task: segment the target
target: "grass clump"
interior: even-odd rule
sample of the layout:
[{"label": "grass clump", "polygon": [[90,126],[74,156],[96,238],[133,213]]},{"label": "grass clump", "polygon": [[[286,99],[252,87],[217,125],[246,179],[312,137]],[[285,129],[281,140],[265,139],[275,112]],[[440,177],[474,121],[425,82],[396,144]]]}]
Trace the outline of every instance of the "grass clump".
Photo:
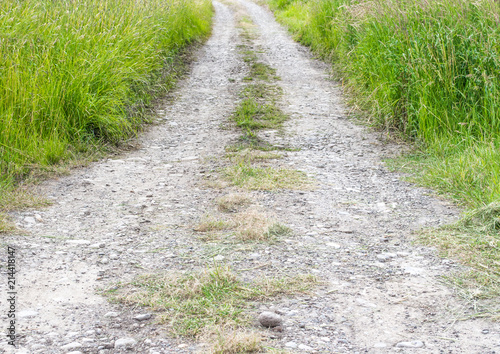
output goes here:
[{"label": "grass clump", "polygon": [[235,227],[232,222],[225,220],[219,219],[214,216],[205,216],[194,228],[195,231],[200,232],[209,232],[229,230]]},{"label": "grass clump", "polygon": [[261,129],[269,129],[281,127],[282,123],[288,118],[273,102],[267,103],[260,103],[254,98],[245,98],[239,105],[233,115],[232,118],[236,123],[238,127],[251,131]]},{"label": "grass clump", "polygon": [[207,1],[188,1],[80,0],[47,1],[43,0],[4,0],[0,4],[0,114],[0,186],[16,183],[35,169],[51,166],[83,154],[92,152],[97,147],[109,143],[116,143],[135,134],[147,118],[146,109],[153,99],[171,87],[175,77],[173,70],[169,70],[180,49],[188,43],[205,36],[210,30],[211,4]]},{"label": "grass clump", "polygon": [[444,256],[458,259],[475,269],[471,272],[466,272],[454,278],[454,283],[459,286],[468,297],[473,299],[495,297],[500,296],[500,203],[495,202],[471,212],[455,224],[443,227],[437,230],[429,230],[422,233],[421,238],[426,244],[438,245]]},{"label": "grass clump", "polygon": [[46,206],[51,204],[50,201],[36,194],[35,191],[20,187],[15,189],[11,186],[0,186],[0,233],[14,232],[16,229],[15,225],[11,222],[6,212],[13,210],[40,207]]},{"label": "grass clump", "polygon": [[[198,338],[210,338],[215,341],[215,346],[220,345],[220,327],[225,331],[234,331],[243,329],[251,324],[252,316],[252,310],[251,301],[261,301],[281,295],[291,295],[308,291],[317,281],[312,275],[278,278],[270,278],[262,277],[254,283],[243,283],[228,266],[219,266],[214,268],[197,271],[185,274],[155,274],[140,276],[130,283],[120,285],[107,293],[114,300],[127,304],[145,306],[157,311],[159,322],[166,325],[174,335]],[[250,339],[256,337],[252,336],[243,341],[247,348],[255,349],[257,344]],[[229,338],[224,334],[224,341]]]},{"label": "grass clump", "polygon": [[220,211],[227,213],[232,213],[236,212],[241,208],[251,204],[251,198],[246,195],[238,193],[232,193],[226,195],[222,197],[217,200],[217,206]]},{"label": "grass clump", "polygon": [[238,163],[227,167],[224,171],[226,179],[236,186],[251,190],[271,190],[290,189],[294,190],[309,189],[313,186],[305,173],[300,171],[283,168],[263,167],[258,167],[245,163]]}]

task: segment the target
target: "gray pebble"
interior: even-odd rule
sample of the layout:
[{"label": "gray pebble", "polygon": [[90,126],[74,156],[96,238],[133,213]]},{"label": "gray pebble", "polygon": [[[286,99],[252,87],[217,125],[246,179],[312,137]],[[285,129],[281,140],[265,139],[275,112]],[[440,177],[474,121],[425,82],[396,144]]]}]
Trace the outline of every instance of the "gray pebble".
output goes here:
[{"label": "gray pebble", "polygon": [[131,338],[121,338],[115,341],[115,349],[126,349],[133,348],[137,343],[137,341],[135,339]]},{"label": "gray pebble", "polygon": [[144,321],[150,319],[152,316],[152,314],[148,313],[144,314],[141,314],[134,316],[134,319],[138,321]]},{"label": "gray pebble", "polygon": [[268,311],[264,311],[259,315],[258,319],[261,325],[265,327],[275,327],[281,325],[282,321],[281,316],[273,312]]}]

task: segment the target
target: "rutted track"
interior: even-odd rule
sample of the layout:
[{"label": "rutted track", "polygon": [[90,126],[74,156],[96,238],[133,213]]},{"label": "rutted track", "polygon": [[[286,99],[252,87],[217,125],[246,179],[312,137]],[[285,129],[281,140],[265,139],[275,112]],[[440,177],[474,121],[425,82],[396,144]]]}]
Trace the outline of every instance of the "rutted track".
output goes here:
[{"label": "rutted track", "polygon": [[[264,305],[277,307],[285,316],[284,332],[269,332],[271,345],[293,351],[344,352],[378,352],[405,351],[471,353],[489,353],[499,349],[498,325],[479,320],[457,321],[471,310],[453,297],[452,291],[439,282],[440,276],[449,274],[454,265],[436,257],[432,249],[411,245],[411,231],[422,227],[439,225],[453,220],[457,213],[449,204],[429,196],[427,191],[402,182],[383,167],[381,160],[391,147],[380,143],[374,135],[348,121],[339,88],[329,80],[326,66],[312,59],[307,50],[293,42],[268,11],[250,2],[238,0],[237,5],[245,9],[258,27],[257,43],[264,51],[260,58],[276,69],[284,92],[282,106],[291,116],[283,135],[268,131],[261,134],[268,142],[296,147],[301,150],[288,152],[282,163],[306,172],[315,178],[318,188],[312,191],[251,192],[253,197],[293,228],[294,235],[273,245],[257,245],[250,255],[243,250],[215,248],[236,270],[255,267],[247,277],[299,272],[316,274],[324,283],[314,295],[279,300]],[[136,339],[135,352],[192,352],[200,348],[194,343],[178,347],[182,340],[170,340],[158,325],[148,322],[137,322],[131,317],[142,311],[108,304],[95,290],[121,280],[128,280],[137,274],[173,269],[186,270],[206,266],[215,252],[193,236],[192,225],[213,206],[213,200],[227,191],[207,188],[202,177],[212,173],[212,158],[221,159],[225,148],[238,134],[221,128],[234,109],[245,68],[236,48],[240,41],[231,8],[215,2],[216,15],[213,36],[199,52],[188,79],[181,83],[174,104],[165,106],[160,114],[165,119],[141,138],[141,148],[116,160],[107,160],[45,185],[45,192],[56,201],[51,208],[15,214],[18,223],[31,231],[27,237],[9,236],[5,241],[18,247],[19,273],[19,310],[32,310],[19,320],[20,352],[58,353],[71,351],[65,345],[76,342],[73,349],[85,352],[119,352],[113,345],[116,339],[130,337]],[[422,341],[423,349],[396,348],[396,343]],[[43,222],[36,221],[33,214],[39,214]],[[6,298],[2,281],[2,298]]]}]

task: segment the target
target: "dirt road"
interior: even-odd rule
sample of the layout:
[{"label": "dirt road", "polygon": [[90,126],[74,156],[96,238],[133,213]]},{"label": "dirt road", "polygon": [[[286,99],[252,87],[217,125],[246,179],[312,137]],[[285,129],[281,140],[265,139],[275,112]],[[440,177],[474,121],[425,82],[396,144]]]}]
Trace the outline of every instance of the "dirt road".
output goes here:
[{"label": "dirt road", "polygon": [[[138,321],[133,317],[148,310],[111,304],[98,292],[120,281],[128,281],[136,275],[176,269],[187,271],[213,264],[214,257],[245,273],[245,278],[298,273],[315,274],[322,282],[312,294],[275,299],[262,305],[262,309],[274,306],[284,315],[284,331],[278,334],[263,330],[270,346],[296,352],[353,352],[492,353],[500,351],[500,325],[479,319],[459,320],[473,313],[472,305],[463,302],[439,280],[457,269],[452,261],[439,259],[432,249],[412,244],[414,230],[453,221],[459,213],[451,204],[430,196],[430,192],[405,183],[383,166],[382,159],[399,148],[383,144],[374,134],[348,121],[339,86],[328,78],[328,66],[313,59],[307,50],[294,42],[266,9],[244,0],[236,0],[236,7],[216,2],[213,35],[197,54],[188,78],[181,83],[172,104],[157,108],[161,122],[140,137],[140,148],[117,158],[111,158],[43,185],[44,193],[55,202],[46,209],[13,213],[16,222],[29,233],[4,237],[2,244],[16,247],[17,283],[18,350],[14,351],[4,338],[0,339],[0,352],[35,353],[119,353],[128,339],[132,353],[186,353],[204,349],[197,342],[170,338],[154,320]],[[226,149],[240,134],[235,128],[227,128],[228,120],[237,105],[248,69],[238,49],[242,41],[234,14],[237,7],[251,18],[257,29],[253,42],[260,60],[276,70],[282,91],[280,106],[291,117],[285,124],[284,131],[263,131],[259,135],[271,144],[294,147],[273,164],[305,172],[317,185],[312,190],[246,191],[256,203],[294,231],[274,244],[256,243],[249,247],[201,240],[192,227],[215,209],[215,199],[240,190],[226,183],[216,188],[206,182],[220,177]],[[6,281],[2,281],[2,327],[7,328]],[[6,262],[6,251],[2,250],[1,261]]]}]

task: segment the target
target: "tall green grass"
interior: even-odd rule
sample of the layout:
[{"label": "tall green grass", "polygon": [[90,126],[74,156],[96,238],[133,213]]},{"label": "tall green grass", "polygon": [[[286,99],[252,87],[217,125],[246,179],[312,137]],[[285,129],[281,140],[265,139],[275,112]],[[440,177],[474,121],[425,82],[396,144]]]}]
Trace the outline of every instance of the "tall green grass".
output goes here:
[{"label": "tall green grass", "polygon": [[[498,225],[500,191],[500,2],[493,0],[304,0],[268,0],[278,20],[287,25],[297,39],[331,62],[348,91],[353,103],[363,111],[368,122],[415,143],[415,152],[391,163],[413,174],[413,180],[436,189],[473,210],[472,214],[485,213],[481,222]],[[496,227],[485,232],[475,224],[470,227],[457,226],[455,231],[466,235],[449,243],[459,245],[465,240],[471,256],[488,265],[486,272],[494,284],[500,284],[500,228]],[[488,245],[491,254],[475,246],[474,242]]]},{"label": "tall green grass", "polygon": [[[374,125],[399,132],[424,148],[418,156],[419,164],[425,163],[427,180],[444,187],[447,192],[456,186],[451,194],[466,204],[477,207],[499,199],[500,150],[500,5],[494,0],[467,1],[463,0],[371,0],[309,0],[269,0],[279,20],[287,25],[299,40],[332,62],[352,94],[355,104],[362,108]],[[458,190],[474,188],[470,193]]]},{"label": "tall green grass", "polygon": [[212,8],[209,0],[1,0],[0,8],[0,187],[13,184],[35,168],[54,164],[102,143],[115,143],[134,134],[145,120],[144,109],[154,97],[169,88],[172,83],[172,74],[165,70],[185,45],[206,35],[210,29]]}]

